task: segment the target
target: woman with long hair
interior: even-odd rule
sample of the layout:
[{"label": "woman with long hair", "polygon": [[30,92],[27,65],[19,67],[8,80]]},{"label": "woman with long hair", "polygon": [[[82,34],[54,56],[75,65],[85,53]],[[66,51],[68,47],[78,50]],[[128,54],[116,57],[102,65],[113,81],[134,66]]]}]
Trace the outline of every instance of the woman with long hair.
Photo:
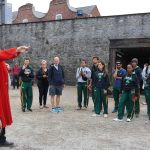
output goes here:
[{"label": "woman with long hair", "polygon": [[94,110],[96,112],[92,115],[93,117],[100,116],[100,114],[102,110],[102,103],[104,107],[104,117],[107,117],[108,115],[108,105],[107,94],[107,90],[110,84],[109,82],[109,78],[107,73],[106,70],[106,66],[104,62],[100,60],[100,62],[98,64],[98,69],[94,74],[94,83],[93,81],[94,89],[94,95],[95,99],[94,104]]}]

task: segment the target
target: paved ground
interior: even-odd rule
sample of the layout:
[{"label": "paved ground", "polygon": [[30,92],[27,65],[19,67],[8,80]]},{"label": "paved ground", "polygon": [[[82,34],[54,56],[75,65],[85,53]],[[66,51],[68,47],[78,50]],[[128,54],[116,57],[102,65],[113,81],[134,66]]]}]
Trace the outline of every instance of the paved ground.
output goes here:
[{"label": "paved ground", "polygon": [[[31,114],[30,112],[22,113],[20,109],[20,105],[19,90],[10,90],[11,103],[14,122],[12,126],[7,128],[7,132],[8,140],[15,142],[15,146],[12,150],[150,150],[150,124],[145,124],[145,120],[147,119],[146,112],[146,106],[141,105],[141,114],[139,119],[135,118],[133,120],[131,123],[123,122],[114,122],[112,121],[115,116],[111,112],[113,105],[112,99],[109,100],[109,118],[98,117],[100,118],[91,118],[93,105],[91,98],[89,107],[87,111],[76,111],[76,89],[73,87],[66,87],[63,94],[62,101],[62,106],[64,106],[65,111],[64,113],[56,114],[51,113],[49,109],[44,109],[40,110],[38,104],[38,93],[37,88],[34,87],[34,94],[33,111]],[[50,101],[48,98],[48,105],[50,105]]]}]

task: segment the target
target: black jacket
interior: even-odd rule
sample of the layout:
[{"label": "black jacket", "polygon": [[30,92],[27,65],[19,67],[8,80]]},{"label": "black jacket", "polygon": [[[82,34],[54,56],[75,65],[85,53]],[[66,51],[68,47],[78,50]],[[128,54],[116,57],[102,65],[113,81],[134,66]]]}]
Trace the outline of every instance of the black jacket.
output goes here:
[{"label": "black jacket", "polygon": [[28,66],[24,69],[21,68],[19,73],[19,77],[20,76],[22,81],[25,82],[31,82],[34,78],[34,74],[33,69],[29,66]]},{"label": "black jacket", "polygon": [[[49,85],[48,78],[48,69],[46,72],[41,69],[43,68],[41,68],[37,71],[36,75],[37,81],[37,85],[40,86],[48,86]],[[46,77],[43,77],[43,75],[46,75]]]},{"label": "black jacket", "polygon": [[130,75],[127,73],[128,74],[124,76],[122,80],[122,86],[121,86],[123,91],[130,92],[128,91],[133,91],[134,90],[135,91],[135,95],[138,96],[139,90],[139,83],[137,75],[136,76],[135,72],[133,72],[132,75]]},{"label": "black jacket", "polygon": [[94,80],[94,75],[97,70],[98,70],[97,66],[93,65],[91,69],[91,79]]},{"label": "black jacket", "polygon": [[97,88],[101,88],[107,90],[109,88],[110,84],[108,74],[103,71],[100,71],[99,69],[94,73],[93,80],[94,78],[93,82],[94,86],[99,87]]},{"label": "black jacket", "polygon": [[142,71],[140,67],[138,66],[133,70],[133,74],[134,73],[137,75],[138,81],[139,86],[142,80]]}]

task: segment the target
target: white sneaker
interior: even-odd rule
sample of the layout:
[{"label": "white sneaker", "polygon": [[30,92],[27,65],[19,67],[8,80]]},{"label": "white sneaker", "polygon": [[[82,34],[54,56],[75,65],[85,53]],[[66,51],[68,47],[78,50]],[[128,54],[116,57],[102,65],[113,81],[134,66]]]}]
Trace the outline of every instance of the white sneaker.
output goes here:
[{"label": "white sneaker", "polygon": [[128,122],[131,122],[131,119],[129,118],[128,117],[126,121]]},{"label": "white sneaker", "polygon": [[144,124],[150,124],[150,120],[148,120],[144,122],[146,123]]},{"label": "white sneaker", "polygon": [[109,116],[106,114],[104,114],[104,118],[107,118]]},{"label": "white sneaker", "polygon": [[40,109],[43,109],[43,106],[39,106]]},{"label": "white sneaker", "polygon": [[123,121],[123,119],[120,119],[116,118],[112,120],[114,121],[118,121],[119,122]]},{"label": "white sneaker", "polygon": [[100,117],[100,115],[98,114],[93,114],[92,117]]}]

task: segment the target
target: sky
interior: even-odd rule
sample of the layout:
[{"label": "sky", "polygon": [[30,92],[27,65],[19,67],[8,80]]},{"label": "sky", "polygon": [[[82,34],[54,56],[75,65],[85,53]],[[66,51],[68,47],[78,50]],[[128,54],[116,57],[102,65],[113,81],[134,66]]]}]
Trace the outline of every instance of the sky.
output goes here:
[{"label": "sky", "polygon": [[[69,0],[70,5],[73,7],[80,7],[92,5],[97,5],[100,12],[102,16],[117,15],[126,14],[141,13],[150,12],[150,0]],[[27,3],[32,3],[37,11],[45,12],[45,14],[48,10],[49,6],[49,4],[51,0],[7,0],[7,2],[12,3],[13,7],[13,11],[17,11],[19,7]]]}]

